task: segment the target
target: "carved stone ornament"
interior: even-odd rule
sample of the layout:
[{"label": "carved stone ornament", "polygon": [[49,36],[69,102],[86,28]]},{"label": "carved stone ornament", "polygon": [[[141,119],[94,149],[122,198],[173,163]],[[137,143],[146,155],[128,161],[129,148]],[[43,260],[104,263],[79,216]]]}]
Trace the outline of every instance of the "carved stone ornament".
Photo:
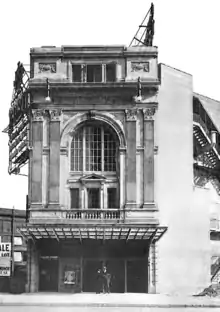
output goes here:
[{"label": "carved stone ornament", "polygon": [[131,62],[131,71],[134,72],[149,72],[149,62]]},{"label": "carved stone ornament", "polygon": [[126,121],[136,121],[137,119],[137,109],[128,109],[130,110],[125,110],[126,117]]},{"label": "carved stone ornament", "polygon": [[61,112],[63,112],[59,109],[55,109],[57,110],[50,110],[50,115],[51,121],[60,121]]},{"label": "carved stone ornament", "polygon": [[39,73],[56,73],[56,63],[39,63]]},{"label": "carved stone ornament", "polygon": [[96,114],[94,110],[89,110],[87,114],[87,118],[90,119],[96,118],[95,117]]},{"label": "carved stone ornament", "polygon": [[156,113],[156,108],[154,107],[150,108],[144,109],[143,108],[144,120],[152,120],[154,119],[155,111]]},{"label": "carved stone ornament", "polygon": [[44,110],[32,110],[32,113],[33,121],[43,121],[44,115]]}]

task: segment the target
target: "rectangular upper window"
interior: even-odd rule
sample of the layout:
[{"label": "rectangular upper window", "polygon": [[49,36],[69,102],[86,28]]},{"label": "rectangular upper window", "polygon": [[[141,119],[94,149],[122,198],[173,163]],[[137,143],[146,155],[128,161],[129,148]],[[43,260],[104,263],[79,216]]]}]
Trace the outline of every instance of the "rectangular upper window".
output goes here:
[{"label": "rectangular upper window", "polygon": [[111,63],[110,64],[106,64],[106,82],[115,82],[116,80],[116,65]]},{"label": "rectangular upper window", "polygon": [[78,65],[76,64],[72,66],[73,82],[81,82],[81,72],[82,74],[81,64]]},{"label": "rectangular upper window", "polygon": [[77,188],[72,188],[71,190],[70,188],[71,198],[71,208],[74,209],[78,209],[79,207],[79,189]]},{"label": "rectangular upper window", "polygon": [[117,208],[117,189],[115,188],[108,188],[108,208]]},{"label": "rectangular upper window", "polygon": [[73,64],[72,67],[72,81],[75,82],[87,82],[91,83],[98,82],[96,83],[103,82],[115,82],[116,80],[116,64],[114,63],[111,63],[107,64]]},{"label": "rectangular upper window", "polygon": [[99,209],[100,207],[100,189],[98,188],[89,188],[88,190],[87,188],[88,200],[88,208],[91,209]]},{"label": "rectangular upper window", "polygon": [[87,82],[102,82],[102,66],[100,65],[87,65]]}]

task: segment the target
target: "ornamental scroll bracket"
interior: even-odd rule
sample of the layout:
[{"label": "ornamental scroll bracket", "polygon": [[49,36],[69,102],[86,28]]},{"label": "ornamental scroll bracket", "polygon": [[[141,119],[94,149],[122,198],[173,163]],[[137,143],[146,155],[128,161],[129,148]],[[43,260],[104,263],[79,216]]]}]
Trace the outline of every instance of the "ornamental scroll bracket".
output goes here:
[{"label": "ornamental scroll bracket", "polygon": [[138,109],[126,109],[125,112],[126,117],[126,121],[136,121],[137,119],[137,117]]}]

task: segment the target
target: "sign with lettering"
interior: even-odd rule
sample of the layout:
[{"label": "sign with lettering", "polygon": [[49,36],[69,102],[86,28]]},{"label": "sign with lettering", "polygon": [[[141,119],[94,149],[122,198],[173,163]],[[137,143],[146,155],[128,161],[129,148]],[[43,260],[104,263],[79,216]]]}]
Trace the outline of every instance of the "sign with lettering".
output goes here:
[{"label": "sign with lettering", "polygon": [[0,276],[10,276],[11,258],[11,243],[4,243],[0,242]]},{"label": "sign with lettering", "polygon": [[0,243],[0,257],[9,257],[10,259],[11,255],[11,243]]}]

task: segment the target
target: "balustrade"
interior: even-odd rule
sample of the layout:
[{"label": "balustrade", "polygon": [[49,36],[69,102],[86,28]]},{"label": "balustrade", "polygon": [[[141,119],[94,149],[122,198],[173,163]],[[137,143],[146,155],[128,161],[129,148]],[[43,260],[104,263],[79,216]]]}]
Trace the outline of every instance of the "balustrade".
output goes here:
[{"label": "balustrade", "polygon": [[67,219],[74,219],[97,220],[105,220],[120,219],[122,216],[122,211],[118,210],[102,210],[98,209],[98,210],[93,209],[91,210],[71,210],[67,211],[62,215]]}]

